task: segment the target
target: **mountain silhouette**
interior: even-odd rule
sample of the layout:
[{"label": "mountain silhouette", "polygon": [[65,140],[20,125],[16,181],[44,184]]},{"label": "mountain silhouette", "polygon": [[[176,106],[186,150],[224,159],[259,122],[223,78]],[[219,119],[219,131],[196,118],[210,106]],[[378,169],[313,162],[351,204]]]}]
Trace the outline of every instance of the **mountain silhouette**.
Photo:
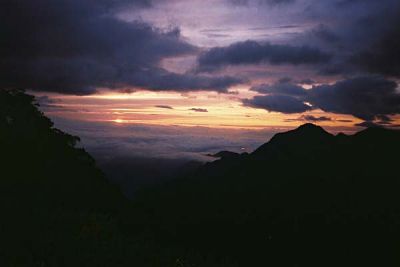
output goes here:
[{"label": "mountain silhouette", "polygon": [[261,146],[252,153],[254,156],[263,157],[270,156],[275,157],[279,154],[292,152],[308,154],[313,150],[323,149],[327,149],[331,143],[333,136],[320,127],[312,124],[305,124],[294,130],[283,133],[279,133],[274,136],[269,142]]},{"label": "mountain silhouette", "polygon": [[[201,262],[206,266],[219,261],[225,262],[219,266],[395,266],[400,263],[399,253],[400,177],[397,165],[397,154],[400,148],[400,135],[398,131],[376,128],[371,128],[352,135],[332,135],[320,127],[312,124],[305,124],[294,130],[275,135],[270,141],[256,149],[253,153],[222,158],[202,166],[195,175],[171,182],[156,190],[146,192],[137,201],[145,211],[154,228],[165,238],[162,242],[180,244],[182,250],[189,247],[193,254],[188,254],[186,262],[196,264]],[[200,260],[194,256],[199,254],[208,260]]]},{"label": "mountain silhouette", "polygon": [[0,204],[2,215],[0,222],[0,266],[185,266],[373,266],[400,266],[400,180],[398,168],[398,153],[400,149],[400,135],[398,131],[379,128],[369,128],[353,135],[333,135],[312,124],[305,124],[294,130],[278,134],[252,153],[238,154],[224,151],[216,154],[220,159],[205,164],[195,171],[138,192],[132,202],[128,202],[117,187],[109,182],[88,153],[77,145],[79,138],[60,131],[38,109],[34,98],[21,91],[0,90]]}]

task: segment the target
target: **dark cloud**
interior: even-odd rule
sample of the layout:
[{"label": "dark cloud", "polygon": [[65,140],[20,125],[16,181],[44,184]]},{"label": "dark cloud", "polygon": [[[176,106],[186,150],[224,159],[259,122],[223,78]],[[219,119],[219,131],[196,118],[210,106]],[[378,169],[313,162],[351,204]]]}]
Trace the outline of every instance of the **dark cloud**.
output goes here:
[{"label": "dark cloud", "polygon": [[157,105],[154,107],[165,109],[172,109],[174,108],[168,105]]},{"label": "dark cloud", "polygon": [[387,123],[389,124],[394,121],[393,120],[393,119],[388,116],[384,115],[379,115],[378,114],[377,119],[379,119],[381,124],[387,124]]},{"label": "dark cloud", "polygon": [[203,108],[193,108],[189,109],[189,110],[197,112],[208,112],[208,110]]},{"label": "dark cloud", "polygon": [[194,53],[197,49],[183,40],[178,29],[162,31],[140,21],[126,22],[115,17],[116,11],[130,5],[140,8],[149,6],[150,2],[146,0],[104,0],[98,1],[62,0],[55,2],[51,0],[32,1],[28,0],[3,0],[0,5],[0,58],[0,71],[2,75],[0,82],[0,88],[19,88],[75,94],[90,94],[95,92],[97,87],[106,87],[116,89],[139,86],[149,89],[160,90],[174,90],[184,91],[197,90],[209,90],[226,91],[229,86],[241,82],[237,79],[224,77],[219,78],[171,73],[157,66],[163,58]]},{"label": "dark cloud", "polygon": [[323,74],[348,75],[351,73],[369,73],[378,74],[395,77],[400,77],[400,30],[398,26],[400,23],[400,1],[396,0],[383,0],[379,1],[369,0],[336,0],[332,1],[319,1],[309,5],[304,14],[308,19],[321,24],[303,36],[302,43],[313,44],[321,49],[325,49],[335,54],[335,61],[333,66],[329,66],[324,70],[320,72]]},{"label": "dark cloud", "polygon": [[299,80],[299,84],[311,85],[316,83],[314,80],[310,79],[304,79],[300,81]]},{"label": "dark cloud", "polygon": [[152,68],[152,69],[136,71],[135,73],[130,74],[126,77],[127,83],[137,86],[148,88],[154,91],[185,91],[206,90],[215,91],[223,93],[228,93],[228,87],[245,82],[245,80],[240,78],[228,76],[214,77],[203,75],[197,75],[189,73],[183,75],[166,71],[166,70],[159,68]]},{"label": "dark cloud", "polygon": [[380,37],[367,48],[359,52],[354,54],[351,59],[351,62],[363,69],[370,72],[383,74],[396,77],[400,77],[400,27],[399,29],[400,21],[400,9],[397,16],[397,19],[393,21],[393,28],[385,30]]},{"label": "dark cloud", "polygon": [[333,85],[325,85],[313,87],[309,92],[306,100],[324,111],[343,114],[349,114],[365,120],[373,120],[382,115],[392,115],[400,113],[400,95],[396,90],[397,86],[396,82],[388,80],[384,78],[376,76],[364,76],[341,81]]},{"label": "dark cloud", "polygon": [[338,76],[355,75],[355,73],[358,73],[356,69],[350,65],[344,62],[336,62],[338,63],[323,66],[323,67],[318,70],[317,69],[317,74],[324,76]]},{"label": "dark cloud", "polygon": [[305,115],[300,117],[302,118],[302,119],[306,121],[317,122],[330,121],[333,120],[329,117],[323,116],[317,117],[310,115]]},{"label": "dark cloud", "polygon": [[[273,17],[281,11],[287,25],[299,25],[298,29],[295,34],[282,37],[278,45],[261,44],[254,41],[236,43],[230,46],[214,48],[203,54],[199,59],[199,71],[212,71],[226,65],[272,63],[270,64],[315,64],[307,67],[319,75],[325,75],[346,77],[373,74],[379,74],[388,77],[400,77],[400,26],[400,1],[396,0],[335,0],[329,1],[307,0],[296,3],[287,6],[287,11],[295,16],[285,17],[286,10],[271,10],[271,5],[260,6],[271,13]],[[237,5],[252,5],[256,3],[274,3],[270,1],[244,0],[231,0],[230,2]],[[256,29],[268,30],[267,24],[265,28],[259,25]],[[276,1],[284,3],[295,1]],[[309,25],[316,25],[310,30]]]},{"label": "dark cloud", "polygon": [[264,94],[273,94],[301,96],[306,94],[306,90],[302,87],[298,85],[290,83],[291,82],[279,82],[277,83],[272,85],[264,84],[256,86],[253,86],[250,90],[258,92]]},{"label": "dark cloud", "polygon": [[388,116],[386,115],[377,115],[375,121],[371,121],[369,120],[356,124],[355,125],[355,126],[366,127],[383,127],[388,126],[393,127],[397,127],[394,120]]},{"label": "dark cloud", "polygon": [[369,128],[374,127],[382,127],[382,126],[378,124],[371,121],[363,121],[365,122],[358,123],[353,126],[356,126]]},{"label": "dark cloud", "polygon": [[285,121],[291,122],[294,121],[298,121],[305,122],[303,121],[311,122],[315,122],[313,123],[320,122],[331,121],[333,120],[329,117],[325,116],[316,117],[312,115],[303,115],[299,117],[294,119],[286,119]]},{"label": "dark cloud", "polygon": [[371,1],[370,5],[358,3],[360,5],[369,8],[364,11],[366,14],[355,22],[355,28],[351,29],[356,33],[360,32],[367,37],[365,39],[367,45],[361,47],[361,49],[356,49],[349,61],[365,71],[396,77],[400,77],[400,29],[398,25],[400,25],[400,2],[397,0],[386,0],[377,2]]},{"label": "dark cloud", "polygon": [[235,43],[226,47],[216,47],[209,50],[200,55],[198,59],[198,71],[212,71],[226,65],[256,64],[269,63],[274,65],[285,64],[297,65],[304,64],[316,64],[329,62],[332,56],[316,48],[305,46],[276,45],[268,43],[261,43],[249,40],[249,41]]},{"label": "dark cloud", "polygon": [[278,83],[288,83],[292,81],[292,78],[288,77],[282,77],[284,78],[280,78],[278,81]]},{"label": "dark cloud", "polygon": [[314,109],[320,109],[327,112],[342,114],[348,114],[367,121],[372,121],[377,120],[390,123],[390,115],[400,114],[400,94],[397,90],[397,83],[379,76],[364,76],[340,81],[332,85],[313,86],[310,90],[304,90],[305,94],[299,94],[297,87],[293,85],[292,94],[290,90],[279,91],[279,84],[275,84],[272,89],[264,90],[257,90],[267,94],[262,96],[255,96],[254,98],[244,100],[243,104],[259,108],[263,108],[270,111],[276,111],[284,113],[299,113]]},{"label": "dark cloud", "polygon": [[295,97],[286,95],[278,94],[269,94],[271,95],[256,96],[251,99],[247,99],[243,100],[244,105],[256,108],[261,108],[266,110],[290,114],[291,113],[300,113],[308,111],[313,108],[307,105],[302,101]]}]

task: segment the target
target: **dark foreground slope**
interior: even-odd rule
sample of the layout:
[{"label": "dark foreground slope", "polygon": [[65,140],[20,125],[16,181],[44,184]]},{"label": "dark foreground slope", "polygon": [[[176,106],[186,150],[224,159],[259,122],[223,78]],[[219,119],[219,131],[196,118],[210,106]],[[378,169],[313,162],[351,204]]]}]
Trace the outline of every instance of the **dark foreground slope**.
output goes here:
[{"label": "dark foreground slope", "polygon": [[115,251],[122,239],[118,229],[119,214],[125,202],[118,190],[113,185],[109,184],[89,154],[74,145],[79,139],[53,128],[51,121],[42,115],[33,103],[34,99],[22,92],[0,90],[0,206],[1,210],[0,231],[0,266],[111,266],[107,263],[114,262],[109,258],[116,256]]},{"label": "dark foreground slope", "polygon": [[157,231],[160,242],[166,247],[175,244],[187,250],[186,263],[195,266],[400,266],[400,180],[398,158],[400,147],[400,137],[399,132],[376,128],[367,129],[352,136],[340,134],[335,136],[312,124],[306,124],[295,130],[279,134],[251,154],[225,158],[205,165],[194,176],[166,185],[158,191],[147,192],[136,202],[147,216],[145,220],[153,232]]}]

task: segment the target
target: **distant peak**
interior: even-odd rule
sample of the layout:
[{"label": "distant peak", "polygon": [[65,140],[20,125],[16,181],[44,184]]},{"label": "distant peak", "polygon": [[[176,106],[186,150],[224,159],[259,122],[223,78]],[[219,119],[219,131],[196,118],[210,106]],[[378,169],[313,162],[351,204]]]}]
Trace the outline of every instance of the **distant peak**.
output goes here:
[{"label": "distant peak", "polygon": [[326,131],[321,127],[311,123],[307,123],[302,125],[297,128],[290,131],[278,134],[276,135],[278,136],[291,139],[292,140],[296,139],[297,140],[303,140],[309,138],[313,139],[322,137],[323,138],[327,137],[328,136],[332,136],[331,134]]},{"label": "distant peak", "polygon": [[321,129],[323,128],[319,126],[312,123],[306,123],[302,125],[297,128],[297,129],[301,130],[299,129]]},{"label": "distant peak", "polygon": [[311,123],[306,123],[293,130],[287,132],[279,133],[272,137],[270,141],[260,147],[253,152],[254,155],[264,155],[270,153],[276,153],[276,151],[280,151],[287,150],[297,151],[310,150],[314,148],[319,148],[322,146],[326,146],[331,144],[332,139],[334,136],[329,133],[319,126],[315,125]]},{"label": "distant peak", "polygon": [[293,130],[293,132],[310,133],[320,133],[329,134],[329,133],[325,131],[322,127],[319,126],[311,123],[306,123]]}]

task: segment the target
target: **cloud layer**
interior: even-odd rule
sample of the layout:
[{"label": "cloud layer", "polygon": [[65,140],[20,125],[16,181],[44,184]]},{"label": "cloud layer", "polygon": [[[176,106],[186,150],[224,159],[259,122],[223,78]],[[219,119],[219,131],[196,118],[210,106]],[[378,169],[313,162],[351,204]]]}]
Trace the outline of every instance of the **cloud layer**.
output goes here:
[{"label": "cloud layer", "polygon": [[342,114],[348,114],[367,121],[379,120],[388,122],[390,120],[388,116],[400,113],[400,94],[397,90],[397,83],[379,76],[363,76],[335,82],[335,84],[314,86],[310,90],[303,89],[295,84],[287,83],[283,85],[279,83],[271,86],[265,85],[255,87],[252,89],[264,94],[242,101],[245,105],[257,108],[262,108],[271,111],[286,113],[300,113],[315,109],[320,109],[327,112]]},{"label": "cloud layer", "polygon": [[[74,121],[58,118],[53,118],[56,127],[64,130],[81,137],[82,145],[93,155],[106,159],[131,156],[139,157],[181,159],[211,160],[205,155],[216,153],[222,150],[227,150],[241,153],[244,152],[251,152],[261,144],[265,142],[275,134],[279,129],[252,130],[207,128],[203,127],[158,126],[154,125],[130,124],[115,124],[96,122]],[[112,149],[113,153],[109,154]]]},{"label": "cloud layer", "polygon": [[229,65],[257,64],[264,63],[269,63],[274,65],[285,64],[297,65],[304,64],[312,64],[325,63],[329,61],[331,57],[330,55],[316,48],[305,46],[276,45],[268,43],[261,43],[254,41],[247,41],[243,42],[235,43],[229,46],[212,48],[201,55],[198,60],[199,70],[202,71],[207,71],[214,70],[221,67]]},{"label": "cloud layer", "polygon": [[[208,1],[193,0],[189,3],[183,0],[164,1],[160,0],[60,0],[56,2],[52,0],[3,0],[0,5],[0,88],[18,88],[70,94],[91,94],[104,88],[129,92],[138,89],[181,92],[201,90],[208,90],[226,93],[230,87],[242,83],[261,84],[250,89],[260,95],[242,101],[248,106],[286,113],[298,113],[318,109],[333,113],[350,114],[363,120],[390,123],[390,116],[399,114],[399,96],[396,90],[400,72],[400,2],[396,0],[373,1],[337,0],[328,1],[310,0],[230,0]],[[187,41],[200,40],[204,33],[210,34],[207,43]],[[309,90],[305,90],[300,85],[315,85]],[[290,78],[272,84],[283,77]],[[224,43],[218,43],[218,39],[224,39]],[[210,9],[211,2],[215,8]]]},{"label": "cloud layer", "polygon": [[175,90],[179,91],[204,90],[226,91],[228,87],[241,82],[238,78],[201,76],[190,74],[178,74],[169,72],[159,67],[159,63],[163,58],[185,55],[195,52],[197,48],[182,40],[179,29],[162,31],[143,22],[136,21],[126,22],[116,18],[115,12],[128,5],[137,8],[145,8],[151,6],[147,0],[117,1],[105,0],[99,1],[61,0],[56,2],[49,0],[32,1],[26,0],[6,0],[1,2],[0,15],[0,34],[1,38],[0,55],[2,59],[0,63],[1,80],[0,88],[18,88],[76,94],[92,94],[100,87],[119,89],[127,87],[140,87],[157,90]]}]

